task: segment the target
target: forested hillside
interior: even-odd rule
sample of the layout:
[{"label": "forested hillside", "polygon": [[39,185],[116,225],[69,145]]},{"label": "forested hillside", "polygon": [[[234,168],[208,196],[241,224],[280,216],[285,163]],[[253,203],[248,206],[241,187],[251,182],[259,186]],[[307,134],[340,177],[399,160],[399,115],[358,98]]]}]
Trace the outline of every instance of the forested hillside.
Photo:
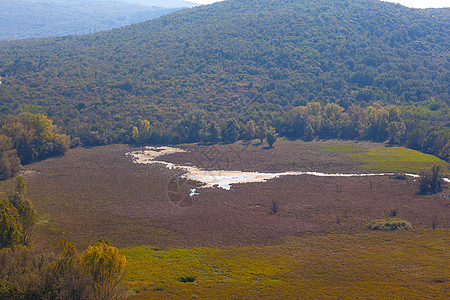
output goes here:
[{"label": "forested hillside", "polygon": [[261,128],[272,126],[282,135],[304,138],[360,138],[404,144],[448,159],[450,67],[450,9],[417,10],[375,0],[317,0],[231,0],[174,13],[154,20],[120,29],[83,36],[73,36],[31,41],[19,41],[0,44],[1,111],[2,117],[27,111],[45,114],[69,134],[81,137],[85,144],[99,144],[111,142],[159,143],[206,140],[220,140],[220,135],[229,141],[239,138],[256,137]]}]

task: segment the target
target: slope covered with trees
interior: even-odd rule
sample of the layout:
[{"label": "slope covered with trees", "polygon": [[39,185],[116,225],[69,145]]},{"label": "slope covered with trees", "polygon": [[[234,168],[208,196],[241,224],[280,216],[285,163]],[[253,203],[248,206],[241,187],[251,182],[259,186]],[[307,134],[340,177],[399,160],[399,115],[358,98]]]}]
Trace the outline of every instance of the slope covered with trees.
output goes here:
[{"label": "slope covered with trees", "polygon": [[265,122],[282,135],[306,138],[323,137],[361,138],[407,144],[411,147],[440,155],[448,160],[448,132],[450,21],[449,9],[414,10],[398,5],[373,0],[353,1],[232,0],[178,12],[147,22],[115,30],[84,36],[75,36],[33,41],[4,43],[0,45],[1,111],[2,116],[28,111],[44,113],[69,134],[80,136],[87,145],[111,142],[160,143],[204,140],[209,141],[219,140],[221,135],[231,139],[262,136],[258,132]]}]

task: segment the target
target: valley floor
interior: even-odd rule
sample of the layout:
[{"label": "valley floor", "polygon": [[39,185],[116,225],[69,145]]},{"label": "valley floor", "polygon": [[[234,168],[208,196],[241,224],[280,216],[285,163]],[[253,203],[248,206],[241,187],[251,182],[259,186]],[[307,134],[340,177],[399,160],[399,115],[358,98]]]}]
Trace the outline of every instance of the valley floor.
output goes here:
[{"label": "valley floor", "polygon": [[[249,299],[258,298],[386,298],[445,298],[449,296],[450,274],[446,265],[450,265],[449,243],[450,207],[448,188],[438,195],[418,196],[415,179],[397,180],[394,176],[350,177],[285,176],[263,182],[232,185],[229,191],[218,188],[199,188],[199,183],[179,178],[184,170],[167,168],[162,164],[140,165],[124,154],[136,150],[124,145],[112,145],[102,147],[74,149],[64,156],[29,165],[24,173],[29,193],[38,213],[37,239],[43,242],[53,242],[61,238],[67,238],[76,243],[81,250],[101,238],[108,239],[126,255],[128,262],[128,275],[124,282],[136,299],[153,298]],[[179,145],[186,151],[159,157],[168,162],[199,167],[206,170],[230,170],[266,172],[307,171],[352,173],[401,171],[417,173],[423,167],[440,164],[448,171],[448,164],[436,158],[403,148],[386,148],[383,144],[328,141],[301,142],[281,139],[270,149],[256,141],[226,145]],[[387,218],[394,215],[413,224],[414,230],[402,232],[374,232],[367,229],[366,224],[374,219]],[[438,227],[435,231],[431,229],[433,223]],[[190,194],[192,189],[197,189],[195,195]]]}]

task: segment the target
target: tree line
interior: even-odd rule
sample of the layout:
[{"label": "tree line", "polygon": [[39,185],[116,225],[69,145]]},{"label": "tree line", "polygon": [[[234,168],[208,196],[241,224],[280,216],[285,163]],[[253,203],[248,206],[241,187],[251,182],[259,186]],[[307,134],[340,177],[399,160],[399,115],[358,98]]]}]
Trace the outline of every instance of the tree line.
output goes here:
[{"label": "tree line", "polygon": [[160,122],[147,119],[141,119],[114,130],[95,125],[78,133],[81,141],[87,145],[98,145],[117,142],[127,143],[136,145],[189,143],[196,142],[216,143],[221,142],[230,143],[240,140],[249,140],[258,139],[262,141],[268,137],[271,142],[278,135],[290,138],[302,139],[306,141],[317,139],[331,139],[368,140],[404,146],[435,155],[447,161],[449,160],[450,142],[450,130],[444,127],[432,125],[429,121],[410,116],[410,112],[402,107],[394,105],[385,105],[381,102],[375,102],[365,107],[355,104],[345,108],[335,103],[328,103],[324,105],[319,102],[310,102],[305,105],[295,107],[285,112],[249,110],[245,115],[238,114],[233,117],[217,118],[205,110],[195,109],[185,115],[179,120],[166,125]]},{"label": "tree line", "polygon": [[17,116],[10,116],[0,120],[0,180],[7,179],[16,175],[20,169],[21,164],[26,164],[52,156],[63,155],[70,146],[71,140],[69,136],[65,134],[57,133],[57,128],[53,124],[52,120],[41,114],[24,113]]}]

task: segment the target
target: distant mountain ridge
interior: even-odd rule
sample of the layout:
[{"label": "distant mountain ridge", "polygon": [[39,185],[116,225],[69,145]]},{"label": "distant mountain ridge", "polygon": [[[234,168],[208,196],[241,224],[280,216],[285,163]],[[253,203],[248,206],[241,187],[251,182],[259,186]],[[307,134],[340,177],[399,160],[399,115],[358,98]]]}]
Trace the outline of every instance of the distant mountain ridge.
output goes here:
[{"label": "distant mountain ridge", "polygon": [[0,40],[10,40],[68,35],[84,34],[121,27],[155,18],[182,8],[195,6],[195,3],[178,0],[167,1],[149,0],[136,1],[130,0],[117,1],[97,0],[27,0],[23,1],[15,0],[0,0]]},{"label": "distant mountain ridge", "polygon": [[147,6],[154,6],[168,8],[190,7],[193,7],[199,5],[199,4],[193,2],[181,0],[121,0],[121,1],[132,4],[137,4]]},{"label": "distant mountain ridge", "polygon": [[71,5],[79,5],[84,3],[95,2],[110,2],[125,3],[138,6],[156,7],[165,8],[193,7],[199,5],[193,2],[181,0],[90,0],[31,0],[27,0],[36,3],[52,3],[59,4],[64,6]]}]

